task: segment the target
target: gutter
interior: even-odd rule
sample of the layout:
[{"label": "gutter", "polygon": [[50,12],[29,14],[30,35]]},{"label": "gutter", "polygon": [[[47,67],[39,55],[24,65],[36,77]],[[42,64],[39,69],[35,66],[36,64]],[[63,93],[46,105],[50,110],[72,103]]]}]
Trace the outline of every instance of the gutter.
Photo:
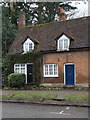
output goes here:
[{"label": "gutter", "polygon": [[86,48],[88,47],[84,47],[82,48],[71,48],[67,51],[68,50],[60,51],[55,50],[51,50],[39,51],[43,54],[52,53],[61,53],[70,52],[83,51],[90,51],[90,47]]},{"label": "gutter", "polygon": [[[67,106],[80,107],[90,107],[90,105],[88,104],[73,104],[69,103],[71,104],[63,103],[63,102],[59,104],[60,103],[54,103],[54,100],[51,101],[53,102],[48,103],[50,102],[33,102],[21,100],[3,100],[1,101],[0,99],[0,102],[5,103],[18,103],[23,104],[21,103],[26,104],[32,104],[39,105],[43,105],[56,106]],[[58,99],[58,101],[59,101],[59,100]]]}]

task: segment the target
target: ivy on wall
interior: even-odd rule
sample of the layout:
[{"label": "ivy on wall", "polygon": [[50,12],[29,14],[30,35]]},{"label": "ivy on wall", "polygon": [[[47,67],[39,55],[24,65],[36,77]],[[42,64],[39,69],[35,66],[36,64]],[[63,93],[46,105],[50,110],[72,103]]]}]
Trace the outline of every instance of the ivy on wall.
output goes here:
[{"label": "ivy on wall", "polygon": [[40,67],[42,63],[42,54],[41,53],[37,51],[34,51],[30,53],[31,52],[29,52],[25,54],[11,54],[7,55],[4,61],[3,60],[3,65],[5,78],[5,82],[6,86],[7,84],[8,75],[14,72],[14,64],[16,63],[20,64],[19,63],[21,64],[22,63],[33,63],[33,71],[35,72],[33,72],[35,84],[38,86],[40,85],[41,79],[41,72],[40,68],[42,67]]}]

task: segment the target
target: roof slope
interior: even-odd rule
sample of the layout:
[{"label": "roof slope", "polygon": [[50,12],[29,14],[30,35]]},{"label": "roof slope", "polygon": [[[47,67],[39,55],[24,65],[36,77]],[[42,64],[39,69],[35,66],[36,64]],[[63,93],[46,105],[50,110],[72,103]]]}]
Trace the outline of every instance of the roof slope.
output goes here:
[{"label": "roof slope", "polygon": [[52,48],[49,46],[52,46],[56,44],[55,41],[56,38],[63,33],[64,33],[70,37],[72,37],[74,40],[70,47],[71,48],[75,48],[90,47],[89,45],[88,47],[88,28],[90,25],[90,24],[87,23],[90,21],[90,17],[84,17],[82,18],[75,19],[59,22],[55,22],[43,24],[32,26],[28,27],[28,26],[21,28],[18,33],[14,40],[12,45],[9,51],[9,53],[21,53],[23,52],[22,47],[22,43],[27,37],[28,36],[32,38],[36,41],[36,40],[39,41],[40,45],[39,46],[39,50],[49,50]]}]

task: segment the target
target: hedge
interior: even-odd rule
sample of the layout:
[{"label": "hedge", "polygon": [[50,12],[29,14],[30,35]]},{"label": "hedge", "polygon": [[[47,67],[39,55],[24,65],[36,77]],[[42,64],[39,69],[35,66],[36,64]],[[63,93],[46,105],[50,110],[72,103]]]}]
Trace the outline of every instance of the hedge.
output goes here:
[{"label": "hedge", "polygon": [[8,86],[11,87],[16,87],[14,88],[18,87],[16,88],[24,87],[25,83],[26,76],[24,75],[26,74],[18,73],[13,73],[9,75],[8,78]]}]

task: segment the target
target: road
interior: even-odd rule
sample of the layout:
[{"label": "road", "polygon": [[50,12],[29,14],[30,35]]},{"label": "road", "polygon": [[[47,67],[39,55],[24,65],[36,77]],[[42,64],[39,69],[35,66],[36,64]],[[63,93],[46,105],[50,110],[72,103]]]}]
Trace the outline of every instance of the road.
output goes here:
[{"label": "road", "polygon": [[72,107],[70,106],[71,107],[67,106],[48,106],[42,105],[44,106],[38,105],[27,104],[11,103],[3,103],[2,106],[2,118],[88,118],[88,108],[86,107]]}]

